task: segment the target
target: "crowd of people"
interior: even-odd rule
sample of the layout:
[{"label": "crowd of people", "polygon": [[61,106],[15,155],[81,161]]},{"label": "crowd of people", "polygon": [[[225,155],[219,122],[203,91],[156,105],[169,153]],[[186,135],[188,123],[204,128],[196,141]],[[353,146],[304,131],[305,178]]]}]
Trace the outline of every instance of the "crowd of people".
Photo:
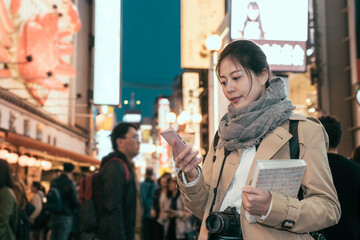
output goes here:
[{"label": "crowd of people", "polygon": [[[239,40],[231,43],[221,52],[216,70],[224,94],[229,101],[228,111],[220,121],[218,131],[204,160],[188,146],[183,152],[172,151],[177,172],[175,177],[166,171],[156,180],[153,168],[147,167],[144,181],[139,182],[135,172],[134,157],[139,154],[140,144],[138,128],[130,123],[119,123],[110,134],[113,151],[103,158],[98,173],[92,175],[93,198],[80,198],[72,174],[75,165],[65,162],[63,172],[51,182],[50,188],[46,193],[40,182],[32,182],[31,187],[32,197],[29,202],[26,193],[27,189],[21,176],[12,172],[8,162],[0,158],[0,240],[31,239],[42,239],[60,240],[79,239],[174,240],[207,239],[312,239],[360,239],[360,147],[354,149],[352,160],[337,153],[342,131],[340,121],[335,116],[324,115],[314,119],[293,113],[294,107],[285,94],[283,79],[272,76],[264,52],[253,41]],[[297,197],[286,196],[275,191],[266,191],[249,185],[256,160],[287,159],[293,158],[294,145],[297,152],[296,158],[303,159],[307,166]],[[91,228],[84,230],[83,213],[95,212]],[[257,217],[252,224],[245,218],[245,211]]]},{"label": "crowd of people", "polygon": [[[32,197],[28,200],[27,188],[23,178],[19,175],[12,172],[10,166],[6,160],[0,159],[0,240],[13,240],[17,239],[26,240],[56,240],[119,239],[145,239],[149,240],[162,239],[174,240],[185,239],[186,232],[192,232],[194,225],[192,215],[185,207],[177,187],[176,179],[168,172],[163,173],[157,180],[153,168],[149,167],[146,169],[145,180],[139,183],[135,174],[134,164],[131,160],[139,153],[139,138],[136,126],[128,123],[121,123],[113,129],[111,137],[114,151],[103,159],[96,179],[97,185],[96,199],[97,225],[95,229],[84,231],[81,226],[82,213],[81,209],[84,202],[79,193],[80,183],[75,182],[73,176],[74,165],[70,163],[64,163],[62,172],[56,178],[52,180],[48,192],[38,181],[34,181],[29,188]],[[56,195],[62,200],[57,202]]]}]

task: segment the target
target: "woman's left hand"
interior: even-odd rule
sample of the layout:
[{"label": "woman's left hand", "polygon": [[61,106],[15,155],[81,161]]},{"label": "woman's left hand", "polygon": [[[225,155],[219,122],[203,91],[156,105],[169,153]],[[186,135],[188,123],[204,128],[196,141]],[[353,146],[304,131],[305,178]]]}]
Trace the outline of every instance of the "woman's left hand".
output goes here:
[{"label": "woman's left hand", "polygon": [[242,194],[242,203],[245,209],[252,215],[259,215],[259,216],[267,214],[270,207],[272,196],[270,192],[259,189],[254,187],[247,186],[242,188],[243,193]]}]

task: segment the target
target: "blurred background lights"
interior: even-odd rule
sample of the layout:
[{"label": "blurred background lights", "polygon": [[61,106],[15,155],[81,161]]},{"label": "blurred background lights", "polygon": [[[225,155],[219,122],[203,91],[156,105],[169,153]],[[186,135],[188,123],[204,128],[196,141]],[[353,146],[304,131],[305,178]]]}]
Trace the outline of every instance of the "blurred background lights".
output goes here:
[{"label": "blurred background lights", "polygon": [[0,152],[0,158],[3,159],[7,159],[7,157],[9,153],[6,149],[1,149]]},{"label": "blurred background lights", "polygon": [[317,110],[315,108],[311,108],[309,109],[308,110],[309,113],[313,113]]},{"label": "blurred background lights", "polygon": [[202,115],[199,113],[197,113],[193,115],[192,118],[193,122],[198,123],[200,123],[202,119]]},{"label": "blurred background lights", "polygon": [[206,45],[207,49],[209,49],[211,51],[218,51],[220,49],[222,42],[221,37],[215,34],[212,34],[211,36],[210,34],[206,40]]},{"label": "blurred background lights", "polygon": [[163,148],[162,146],[157,146],[156,149],[156,153],[160,154],[161,153],[162,153],[164,149]]},{"label": "blurred background lights", "polygon": [[108,106],[106,105],[102,105],[101,109],[102,113],[107,114],[108,112]]},{"label": "blurred background lights", "polygon": [[37,159],[33,157],[29,157],[27,161],[27,166],[31,167],[35,166],[36,160]]},{"label": "blurred background lights", "polygon": [[19,157],[18,154],[14,153],[9,153],[11,154],[8,154],[7,160],[10,164],[17,163]]},{"label": "blurred background lights", "polygon": [[176,114],[173,112],[169,112],[171,113],[168,113],[166,117],[167,117],[167,121],[170,123],[174,123],[176,120]]},{"label": "blurred background lights", "polygon": [[30,158],[26,155],[21,155],[18,160],[19,165],[22,166],[26,166],[27,164],[28,158]]}]

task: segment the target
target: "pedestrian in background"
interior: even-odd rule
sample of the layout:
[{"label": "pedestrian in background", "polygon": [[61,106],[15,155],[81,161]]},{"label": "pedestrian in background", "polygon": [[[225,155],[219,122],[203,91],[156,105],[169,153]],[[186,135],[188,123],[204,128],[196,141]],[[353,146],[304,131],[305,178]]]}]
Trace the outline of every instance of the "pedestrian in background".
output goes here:
[{"label": "pedestrian in background", "polygon": [[98,188],[99,224],[97,232],[97,237],[102,240],[116,240],[120,239],[133,240],[133,239],[140,240],[141,230],[142,210],[142,206],[138,183],[135,173],[135,167],[133,162],[133,158],[138,155],[140,148],[140,141],[137,127],[129,123],[119,123],[113,130],[110,136],[113,149],[113,151],[103,158],[101,162],[101,166],[98,177]]},{"label": "pedestrian in background", "polygon": [[24,240],[28,240],[30,239],[31,227],[29,219],[29,216],[33,213],[31,212],[35,209],[32,204],[28,202],[26,191],[26,187],[23,178],[20,174],[21,173],[13,173],[12,178],[13,176],[13,181],[14,187],[13,189],[15,194],[18,206],[18,213],[19,221],[17,233],[17,238]]},{"label": "pedestrian in background", "polygon": [[[190,146],[180,153],[173,150],[175,165],[179,170],[178,182],[185,204],[196,217],[203,219],[199,239],[230,237],[234,237],[238,239],[255,240],[261,239],[274,240],[282,239],[291,240],[312,238],[307,232],[317,231],[335,224],[339,221],[341,213],[326,154],[327,135],[321,124],[313,122],[305,116],[291,113],[295,108],[287,98],[282,78],[272,76],[265,54],[257,44],[248,40],[238,40],[230,43],[223,49],[219,56],[216,72],[224,94],[229,101],[228,112],[221,118],[218,128],[219,141],[217,145],[211,144],[205,160],[201,168],[197,166],[202,162],[202,158],[196,158],[199,152],[192,152]],[[298,159],[303,159],[308,164],[301,185],[303,192],[303,200],[288,196],[272,191],[266,191],[249,186],[256,160],[290,159],[289,141],[293,136],[289,131],[290,119],[298,124],[297,128],[300,154]],[[209,213],[217,214],[231,214],[238,226],[231,231],[217,231],[209,232],[205,223]],[[256,223],[250,223],[245,217],[245,211],[256,216]],[[235,211],[223,213],[229,207]]]},{"label": "pedestrian in background", "polygon": [[325,236],[327,240],[348,239],[360,239],[360,166],[351,160],[339,154],[338,153],[338,146],[341,140],[342,132],[341,123],[335,116],[329,115],[323,115],[319,119],[327,131],[329,138],[328,158],[331,171],[335,187],[337,191],[342,213],[338,224],[328,228],[324,229]]},{"label": "pedestrian in background", "polygon": [[34,181],[31,186],[31,191],[33,194],[33,196],[30,202],[35,208],[34,212],[29,216],[29,220],[31,225],[31,239],[38,240],[39,240],[42,235],[40,233],[44,226],[40,227],[41,226],[35,226],[35,221],[40,214],[43,209],[43,200],[45,196],[45,192],[43,192],[40,182],[36,181]]},{"label": "pedestrian in background", "polygon": [[26,189],[24,181],[20,173],[13,173],[12,175],[14,187],[13,189],[16,196],[17,202],[18,205],[20,209],[25,210],[26,202],[27,204],[26,193]]},{"label": "pedestrian in background", "polygon": [[192,214],[186,209],[177,187],[177,183],[176,178],[171,178],[168,184],[168,190],[167,195],[165,200],[160,203],[161,205],[160,209],[161,209],[159,220],[164,226],[164,240],[186,240],[186,234],[184,233],[192,231],[191,218]]},{"label": "pedestrian in background", "polygon": [[18,218],[18,209],[16,201],[15,193],[13,191],[13,183],[11,175],[11,170],[9,165],[6,160],[0,158],[0,240],[16,240],[16,234]]},{"label": "pedestrian in background", "polygon": [[150,213],[152,218],[154,219],[153,224],[153,230],[154,228],[153,235],[153,239],[155,240],[164,238],[164,233],[163,224],[159,223],[159,217],[161,209],[160,208],[160,202],[162,202],[166,199],[168,191],[168,184],[172,175],[168,172],[164,172],[158,180],[158,186],[155,190],[154,192],[152,208]]},{"label": "pedestrian in background", "polygon": [[154,180],[153,179],[153,174],[154,172],[152,167],[147,167],[145,173],[145,179],[140,185],[140,190],[143,206],[143,223],[142,227],[143,231],[143,235],[142,235],[144,240],[152,240],[153,232],[153,220],[150,213],[153,201],[153,198],[154,192],[157,186]]},{"label": "pedestrian in background", "polygon": [[62,174],[51,182],[50,188],[53,187],[58,188],[61,193],[62,210],[53,212],[51,214],[51,240],[68,240],[72,227],[74,210],[78,207],[78,202],[77,193],[74,185],[72,179],[72,175],[75,166],[71,163],[63,163],[63,170]]},{"label": "pedestrian in background", "polygon": [[30,202],[34,205],[35,209],[31,215],[29,216],[29,220],[31,224],[33,224],[35,219],[36,218],[38,217],[43,207],[43,198],[45,197],[45,193],[41,190],[41,186],[40,182],[36,181],[34,181],[31,186],[31,192],[33,193],[33,197],[31,198]]}]

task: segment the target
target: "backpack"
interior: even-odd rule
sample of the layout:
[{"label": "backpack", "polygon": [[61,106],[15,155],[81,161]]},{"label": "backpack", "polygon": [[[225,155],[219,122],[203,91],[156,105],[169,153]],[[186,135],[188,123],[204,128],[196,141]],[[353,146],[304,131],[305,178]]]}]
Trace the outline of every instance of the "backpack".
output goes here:
[{"label": "backpack", "polygon": [[63,209],[62,189],[62,185],[59,185],[56,181],[52,183],[50,188],[46,196],[46,202],[45,207],[48,211],[52,213],[61,212]]},{"label": "backpack", "polygon": [[18,219],[16,231],[15,236],[16,234],[16,239],[27,240],[31,239],[30,238],[30,229],[31,231],[30,223],[28,217],[28,216],[25,210],[18,208]]},{"label": "backpack", "polygon": [[[46,206],[46,202],[45,201],[46,197],[43,197],[42,200],[42,209],[39,215],[35,218],[32,228],[35,229],[41,229],[45,227],[48,223],[50,219],[51,215],[50,212]],[[38,194],[37,192],[36,194]],[[40,197],[42,197],[41,195]]]},{"label": "backpack", "polygon": [[[80,209],[80,231],[87,233],[92,233],[96,231],[98,224],[98,212],[97,208],[98,200],[98,178],[99,172],[88,175],[80,179],[79,197]],[[125,182],[129,181],[130,175],[129,168],[123,160],[119,158],[112,158],[106,162],[103,166],[110,161],[119,161],[123,165],[125,173]]]}]

